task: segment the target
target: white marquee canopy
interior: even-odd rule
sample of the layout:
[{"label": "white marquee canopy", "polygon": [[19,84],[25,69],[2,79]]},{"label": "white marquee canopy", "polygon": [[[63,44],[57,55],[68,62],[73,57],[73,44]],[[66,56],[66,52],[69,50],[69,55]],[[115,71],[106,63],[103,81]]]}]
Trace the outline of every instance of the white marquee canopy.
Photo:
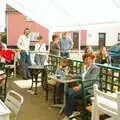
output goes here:
[{"label": "white marquee canopy", "polygon": [[118,0],[1,0],[7,2],[7,4],[14,8],[23,14],[29,17],[35,21],[36,22],[49,29],[52,29],[52,31],[61,31],[78,29],[82,29],[87,26],[88,27],[99,25],[109,25],[116,24],[116,25],[120,24],[120,1]]}]

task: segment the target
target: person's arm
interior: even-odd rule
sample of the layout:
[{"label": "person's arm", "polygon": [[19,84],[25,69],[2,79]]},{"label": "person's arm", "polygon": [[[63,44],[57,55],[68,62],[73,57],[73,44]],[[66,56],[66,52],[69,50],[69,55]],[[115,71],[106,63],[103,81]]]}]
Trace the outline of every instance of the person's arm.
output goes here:
[{"label": "person's arm", "polygon": [[61,40],[60,38],[58,42],[59,48],[61,51]]},{"label": "person's arm", "polygon": [[81,77],[82,79],[81,74],[69,74],[68,76],[72,78],[81,79]]},{"label": "person's arm", "polygon": [[109,66],[110,64],[111,66],[111,56],[108,55],[107,61]]},{"label": "person's arm", "polygon": [[17,43],[17,47],[22,50],[24,50],[23,40],[22,36],[20,36]]},{"label": "person's arm", "polygon": [[52,45],[54,43],[50,42],[50,55],[52,52],[52,48],[53,50]]},{"label": "person's arm", "polygon": [[39,44],[35,44],[35,52],[39,53],[37,52],[39,52],[38,48],[39,50]]},{"label": "person's arm", "polygon": [[7,50],[7,45],[4,43],[2,43],[2,46],[4,50]]},{"label": "person's arm", "polygon": [[73,46],[72,40],[70,38],[69,40],[69,50],[71,50]]},{"label": "person's arm", "polygon": [[46,52],[46,44],[43,43],[43,52]]}]

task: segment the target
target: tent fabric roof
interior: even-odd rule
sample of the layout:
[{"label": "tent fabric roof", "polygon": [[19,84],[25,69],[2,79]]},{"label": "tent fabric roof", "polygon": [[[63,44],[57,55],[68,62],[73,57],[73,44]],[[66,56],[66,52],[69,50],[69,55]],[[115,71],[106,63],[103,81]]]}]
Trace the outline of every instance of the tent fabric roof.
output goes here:
[{"label": "tent fabric roof", "polygon": [[20,12],[34,20],[36,22],[40,24],[49,29],[52,29],[52,31],[56,31],[63,30],[63,28],[68,29],[72,29],[72,28],[76,29],[80,29],[80,27],[82,27],[92,25],[107,23],[120,23],[120,18],[119,14],[120,12],[120,8],[119,6],[120,2],[117,0],[7,0],[7,4],[11,6]]}]

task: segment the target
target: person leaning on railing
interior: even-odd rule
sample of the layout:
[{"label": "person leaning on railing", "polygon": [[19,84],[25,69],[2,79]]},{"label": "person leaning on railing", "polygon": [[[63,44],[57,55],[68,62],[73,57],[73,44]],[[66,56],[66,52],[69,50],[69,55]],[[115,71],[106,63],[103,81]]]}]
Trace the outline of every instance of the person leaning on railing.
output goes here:
[{"label": "person leaning on railing", "polygon": [[[76,78],[81,79],[84,83],[84,79],[86,81],[92,80],[99,81],[99,69],[94,63],[93,65],[94,61],[94,58],[92,54],[84,54],[83,56],[84,70],[82,74],[69,74],[69,77],[74,78]],[[66,95],[66,105],[64,109],[64,114],[65,112],[66,116],[64,116],[69,118],[72,114],[73,115],[75,110],[76,110],[75,104],[75,100],[79,98],[82,98],[83,94],[83,89],[82,91],[80,83],[78,83],[74,86],[71,87],[73,88],[68,88]]]},{"label": "person leaning on railing", "polygon": [[58,36],[57,35],[53,35],[52,37],[52,41],[50,43],[50,54],[53,54],[59,56],[59,52],[60,48],[58,41]]},{"label": "person leaning on railing", "polygon": [[98,55],[97,56],[96,62],[102,64],[112,65],[111,64],[111,58],[108,53],[106,47],[101,47]]},{"label": "person leaning on railing", "polygon": [[37,43],[35,45],[35,53],[36,51],[35,56],[35,63],[38,65],[44,65],[44,64],[46,57],[46,46],[42,37],[43,36],[38,36],[37,39]]}]

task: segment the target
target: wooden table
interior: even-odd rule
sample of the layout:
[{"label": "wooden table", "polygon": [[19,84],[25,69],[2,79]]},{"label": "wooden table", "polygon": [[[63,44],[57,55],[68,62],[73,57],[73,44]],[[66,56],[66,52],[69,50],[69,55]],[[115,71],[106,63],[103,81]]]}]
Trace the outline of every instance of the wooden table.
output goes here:
[{"label": "wooden table", "polygon": [[[35,82],[35,93],[33,94],[37,95],[37,87],[38,79],[38,75],[43,72],[45,68],[43,67],[45,66],[33,65],[32,65],[27,68],[29,69],[32,79],[31,89],[30,87],[31,91],[33,87],[33,83]],[[35,77],[35,81],[34,79]],[[42,80],[41,79],[41,81],[42,81]]]},{"label": "wooden table", "polygon": [[5,104],[0,100],[0,120],[10,120],[10,118],[9,117],[11,112]]}]

